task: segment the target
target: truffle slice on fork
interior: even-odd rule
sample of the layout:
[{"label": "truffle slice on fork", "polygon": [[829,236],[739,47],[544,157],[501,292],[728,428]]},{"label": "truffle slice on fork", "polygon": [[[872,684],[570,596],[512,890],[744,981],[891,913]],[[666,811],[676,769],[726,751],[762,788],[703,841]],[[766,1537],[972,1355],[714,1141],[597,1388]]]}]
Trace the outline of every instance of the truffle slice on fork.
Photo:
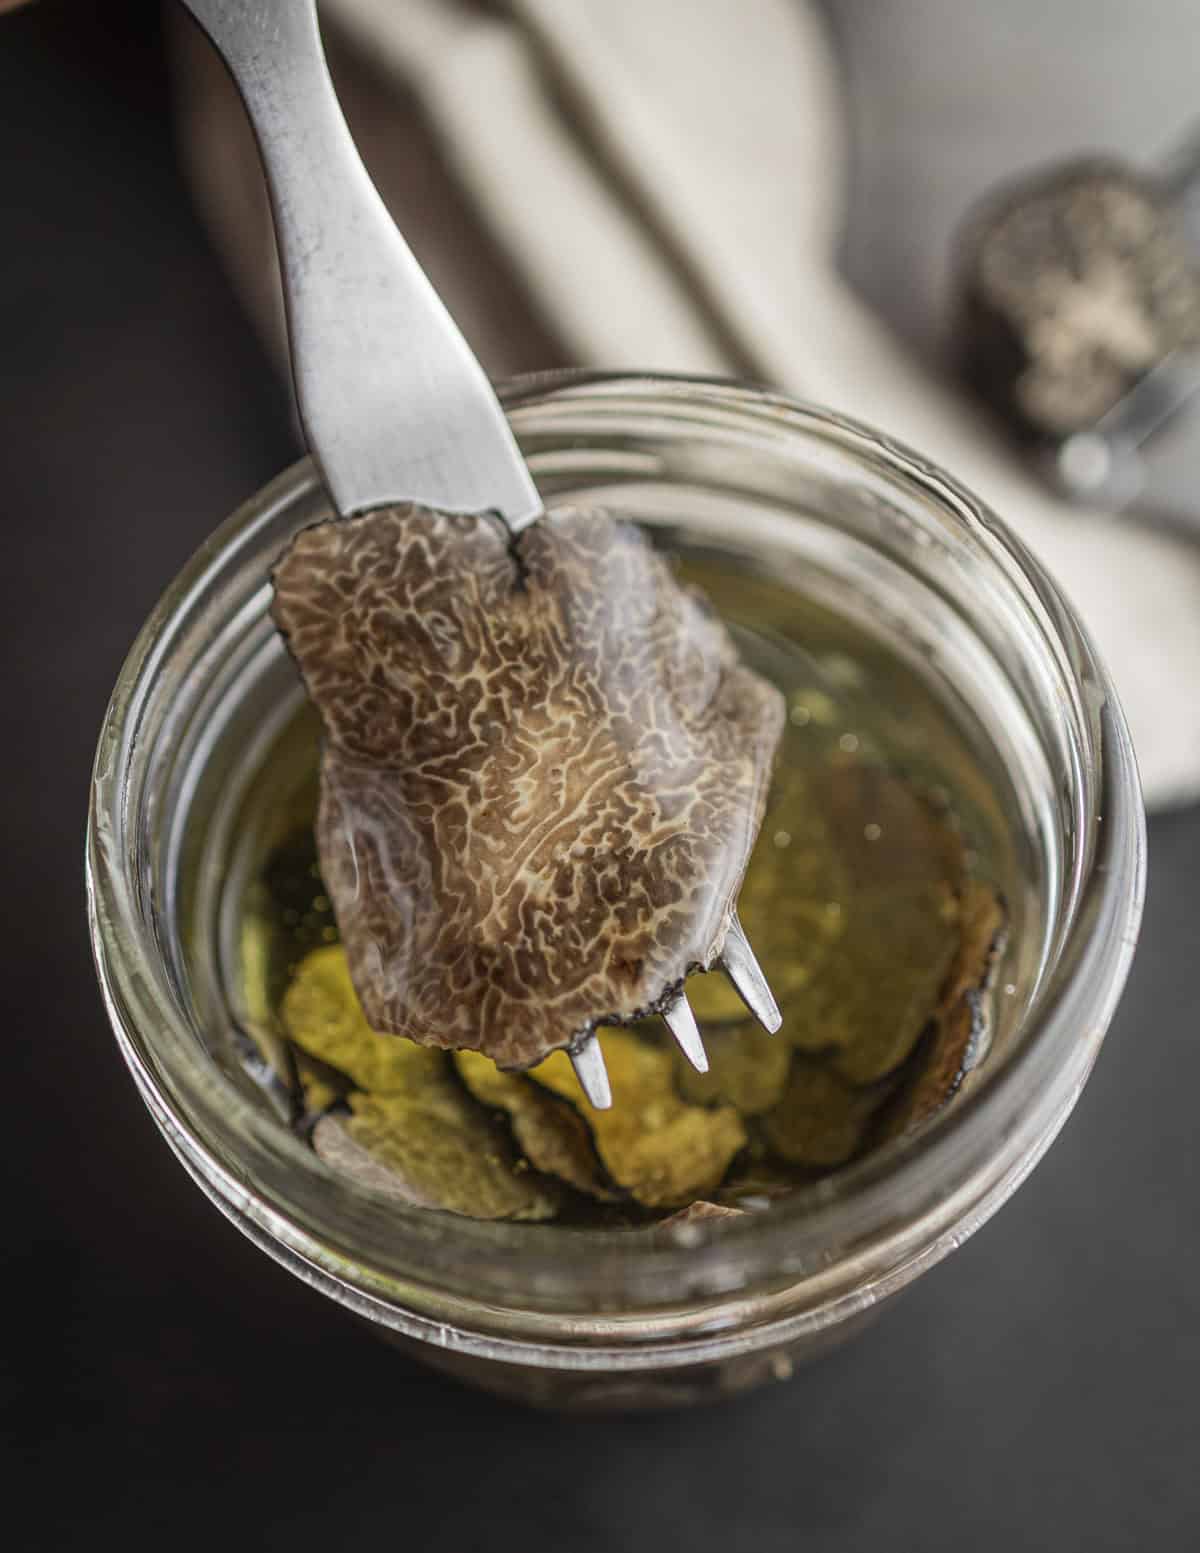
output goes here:
[{"label": "truffle slice on fork", "polygon": [[689,973],[721,962],[749,1007],[769,1030],[779,1027],[779,1012],[735,917],[736,897],[761,820],[785,708],[779,691],[742,663],[728,633],[696,592],[681,585],[639,530],[600,511],[572,511],[540,520],[514,538],[494,517],[444,514],[409,504],[318,524],[298,535],[276,569],[273,613],[320,713],[325,731],[317,837],[324,877],[346,946],[355,987],[371,1026],[427,1045],[482,1051],[506,1069],[525,1069],[566,1048],[590,1101],[601,1109],[611,1100],[595,1028],[661,1013],[689,1060],[703,1070],[705,1050],[682,988]]},{"label": "truffle slice on fork", "polygon": [[[372,1024],[434,1046],[479,1049],[518,1069],[566,1046],[598,1106],[607,1099],[592,1033],[596,1023],[670,1009],[673,1029],[696,1052],[692,1024],[678,998],[687,973],[720,957],[730,932],[733,902],[759,822],[783,705],[773,690],[740,664],[725,632],[632,531],[598,514],[545,522],[542,500],[493,387],[391,219],[356,152],[325,63],[315,0],[184,0],[227,63],[255,131],[271,194],[298,407],[306,438],[340,519],[300,534],[279,566],[275,610],[326,725],[318,842],[359,997]],[[762,998],[736,935],[730,953],[743,990]]]}]

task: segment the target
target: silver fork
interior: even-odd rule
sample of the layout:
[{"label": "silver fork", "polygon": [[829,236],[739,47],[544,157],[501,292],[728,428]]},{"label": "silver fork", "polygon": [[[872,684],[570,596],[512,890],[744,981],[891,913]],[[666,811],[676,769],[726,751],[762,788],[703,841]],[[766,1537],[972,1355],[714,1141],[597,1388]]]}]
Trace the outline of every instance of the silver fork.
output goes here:
[{"label": "silver fork", "polygon": [[[315,0],[182,0],[218,50],[233,77],[254,128],[268,181],[280,259],[297,401],[305,437],[338,512],[345,515],[406,500],[452,512],[497,512],[515,534],[540,517],[542,502],[488,378],[398,231],[357,153],[334,92],[322,48]],[[775,1001],[735,916],[720,962],[751,1013],[772,1033],[782,1021]],[[570,1054],[588,1101],[598,1108],[611,1106],[611,1091],[599,1042],[591,1033]],[[663,1015],[688,1060],[701,1072],[709,1065],[694,1016],[682,991]]]}]

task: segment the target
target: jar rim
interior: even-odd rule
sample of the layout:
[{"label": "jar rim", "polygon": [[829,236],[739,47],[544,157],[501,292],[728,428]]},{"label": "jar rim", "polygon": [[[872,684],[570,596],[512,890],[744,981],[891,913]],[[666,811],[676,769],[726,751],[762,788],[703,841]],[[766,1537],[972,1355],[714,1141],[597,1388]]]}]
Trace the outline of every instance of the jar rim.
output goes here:
[{"label": "jar rim", "polygon": [[[994,561],[1020,576],[1095,716],[1095,786],[1086,820],[1094,845],[1054,967],[1006,1061],[926,1126],[752,1216],[690,1224],[662,1243],[639,1243],[636,1256],[604,1234],[531,1224],[495,1223],[425,1213],[333,1176],[303,1144],[243,1094],[203,1051],[156,962],[144,891],[123,844],[129,833],[130,769],[136,759],[140,721],[171,626],[182,607],[284,508],[318,487],[312,461],[301,460],[237,510],[178,574],[143,627],[120,673],[101,732],[92,784],[87,857],[89,914],[98,973],[115,1033],[145,1100],[174,1148],[225,1209],[258,1226],[266,1241],[356,1296],[419,1307],[430,1288],[465,1298],[474,1284],[485,1304],[497,1290],[496,1267],[519,1257],[532,1308],[597,1310],[616,1288],[630,1304],[708,1304],[786,1276],[829,1288],[838,1300],[867,1304],[936,1260],[1000,1205],[1049,1145],[1080,1090],[1123,989],[1140,920],[1145,874],[1145,831],[1133,750],[1111,682],[1084,629],[1054,583],[1004,523],[946,474],[912,451],[852,420],[746,384],[683,375],[571,372],[518,378],[500,391],[516,427],[539,407],[582,400],[593,410],[642,394],[677,419],[719,412],[786,436],[818,437],[908,483],[984,541]],[[840,1285],[826,1253],[830,1245],[864,1245],[884,1239],[892,1245],[891,1269],[873,1282]],[[930,1204],[920,1231],[896,1223],[896,1200]],[[262,1186],[282,1168],[298,1172],[304,1198]],[[989,1177],[986,1191],[967,1188],[981,1170]]]}]

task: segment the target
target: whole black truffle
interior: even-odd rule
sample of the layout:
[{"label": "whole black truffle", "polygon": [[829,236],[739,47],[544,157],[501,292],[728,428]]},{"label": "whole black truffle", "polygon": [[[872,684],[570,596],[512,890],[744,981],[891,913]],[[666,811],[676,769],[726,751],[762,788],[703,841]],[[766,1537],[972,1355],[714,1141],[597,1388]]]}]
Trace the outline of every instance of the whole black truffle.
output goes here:
[{"label": "whole black truffle", "polygon": [[972,386],[1023,436],[1050,443],[1091,428],[1169,353],[1200,343],[1200,267],[1163,186],[1111,160],[1090,159],[1060,167],[1046,175],[1010,186],[975,209],[963,231],[958,268],[958,347],[963,367]]}]

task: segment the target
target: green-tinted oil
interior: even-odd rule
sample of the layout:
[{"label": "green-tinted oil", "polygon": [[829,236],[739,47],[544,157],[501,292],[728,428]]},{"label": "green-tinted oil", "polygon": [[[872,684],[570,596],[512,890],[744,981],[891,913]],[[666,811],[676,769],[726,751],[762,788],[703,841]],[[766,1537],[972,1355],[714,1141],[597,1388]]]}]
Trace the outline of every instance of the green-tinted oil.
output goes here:
[{"label": "green-tinted oil", "polygon": [[788,717],[767,812],[740,896],[739,916],[783,1010],[783,1028],[773,1037],[757,1029],[720,973],[693,976],[687,984],[712,1064],[707,1076],[692,1072],[656,1021],[601,1035],[617,1104],[604,1118],[590,1111],[561,1053],[527,1075],[497,1075],[486,1059],[429,1053],[409,1062],[395,1049],[409,1044],[370,1032],[353,999],[311,832],[317,792],[318,729],[306,708],[277,743],[242,810],[237,940],[230,977],[244,1022],[293,1094],[295,1123],[329,1164],[419,1204],[455,1212],[617,1228],[645,1223],[701,1201],[756,1211],[798,1185],[839,1168],[952,1103],[966,1075],[986,1054],[999,959],[1022,898],[1010,808],[975,739],[895,653],[775,580],[693,556],[681,568],[732,626],[744,657],[785,693]]}]

